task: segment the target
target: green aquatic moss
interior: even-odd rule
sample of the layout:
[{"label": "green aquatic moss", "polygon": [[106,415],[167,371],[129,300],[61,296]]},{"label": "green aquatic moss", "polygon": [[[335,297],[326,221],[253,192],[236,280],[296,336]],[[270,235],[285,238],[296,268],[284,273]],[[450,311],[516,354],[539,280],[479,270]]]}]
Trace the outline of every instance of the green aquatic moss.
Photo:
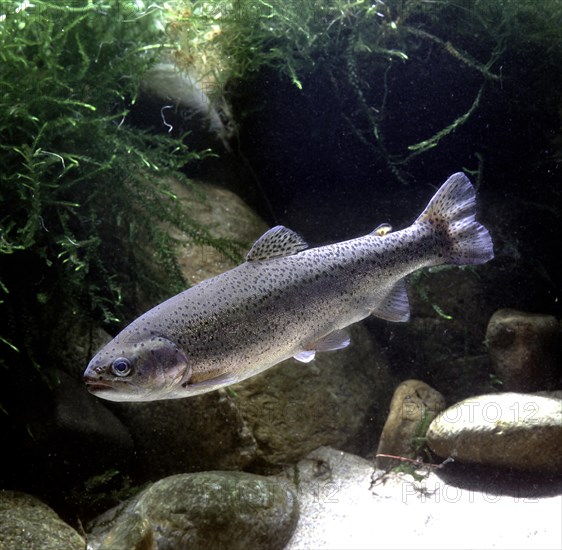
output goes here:
[{"label": "green aquatic moss", "polygon": [[[95,345],[83,331],[75,343],[69,334],[86,319],[114,331],[142,309],[188,287],[177,262],[178,243],[169,228],[176,228],[196,244],[213,247],[235,261],[241,260],[241,243],[212,237],[207,228],[191,219],[170,186],[175,180],[190,188],[195,198],[205,199],[201,191],[179,170],[214,153],[190,150],[181,139],[148,133],[128,124],[129,109],[136,103],[141,77],[169,45],[159,9],[144,9],[138,2],[87,0],[65,4],[36,0],[29,2],[6,1],[0,4],[0,323],[0,411],[16,435],[36,447],[25,421],[14,423],[20,407],[19,389],[23,383],[26,393],[44,402],[58,383],[53,380],[53,367],[80,371]],[[78,365],[67,362],[68,347],[76,344],[85,351]]]},{"label": "green aquatic moss", "polygon": [[[217,0],[176,3],[177,14],[182,14],[173,23],[173,40],[178,46],[179,58],[188,62],[196,56],[203,36],[214,35],[206,46],[220,58],[229,60],[228,69],[222,73],[230,80],[247,80],[260,75],[265,67],[291,80],[297,89],[305,91],[309,77],[326,81],[341,104],[342,117],[352,133],[384,163],[399,181],[407,182],[406,166],[415,158],[433,149],[467,122],[478,109],[486,83],[500,79],[496,71],[496,63],[505,46],[494,11],[489,17],[491,22],[481,21],[483,11],[477,1],[459,6],[447,1],[395,0],[378,1],[364,0]],[[440,50],[449,58],[452,65],[459,64],[469,73],[481,73],[481,88],[475,91],[472,103],[455,115],[447,124],[399,150],[388,144],[388,121],[394,119],[394,110],[402,106],[391,105],[393,76],[403,64],[412,64],[427,72],[428,53],[432,48]],[[479,50],[477,57],[464,49],[464,45],[476,30],[486,35],[478,44],[479,49],[484,45],[484,57]],[[439,36],[437,28],[446,29],[448,36]]]},{"label": "green aquatic moss", "polygon": [[[14,285],[5,280],[11,259],[26,253],[41,260],[37,265],[62,288],[66,299],[79,304],[91,315],[109,323],[120,318],[123,292],[140,284],[145,291],[166,294],[185,285],[174,256],[174,242],[165,228],[172,225],[186,232],[195,242],[219,248],[233,259],[240,256],[235,245],[212,238],[204,227],[187,218],[165,179],[168,174],[181,178],[177,171],[188,163],[198,161],[211,152],[191,152],[180,140],[152,135],[127,125],[128,108],[136,102],[140,79],[164,45],[165,38],[158,11],[144,11],[131,2],[89,0],[66,6],[39,0],[32,3],[3,2],[0,17],[0,156],[2,167],[0,189],[3,211],[0,217],[0,253],[3,257],[2,290],[6,298]],[[37,298],[42,304],[49,301],[49,289],[42,289]],[[155,262],[165,269],[153,269]],[[184,177],[185,185],[193,185]]]},{"label": "green aquatic moss", "polygon": [[[197,33],[197,23],[215,24],[221,28],[212,42],[230,61],[229,76],[247,79],[259,74],[265,66],[277,71],[301,90],[306,91],[309,79],[321,80],[332,87],[333,96],[339,99],[341,115],[351,131],[373,154],[374,159],[383,161],[398,181],[407,182],[412,178],[407,172],[413,161],[439,147],[471,120],[487,100],[489,88],[501,86],[503,79],[511,77],[504,73],[506,51],[523,57],[530,48],[543,50],[545,67],[557,65],[561,52],[562,2],[558,0],[458,0],[218,0],[190,3],[192,17],[186,17],[185,24],[191,33]],[[412,75],[412,89],[419,85],[415,78],[435,72],[435,60],[446,69],[444,75],[467,81],[466,101],[455,102],[457,111],[449,114],[449,120],[420,127],[409,143],[397,145],[393,124],[400,119],[405,108],[415,116],[412,104],[402,104],[399,96],[408,95],[394,87],[402,74]]]}]

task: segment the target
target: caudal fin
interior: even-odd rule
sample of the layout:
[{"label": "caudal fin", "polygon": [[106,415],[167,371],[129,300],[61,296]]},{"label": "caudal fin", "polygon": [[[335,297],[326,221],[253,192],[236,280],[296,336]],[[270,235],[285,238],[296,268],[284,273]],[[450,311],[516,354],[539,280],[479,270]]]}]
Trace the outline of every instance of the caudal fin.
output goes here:
[{"label": "caudal fin", "polygon": [[415,223],[429,222],[439,232],[445,230],[447,242],[444,253],[447,263],[462,264],[480,264],[491,260],[494,256],[492,240],[487,229],[475,220],[476,208],[476,195],[473,185],[463,172],[452,174],[434,196]]}]

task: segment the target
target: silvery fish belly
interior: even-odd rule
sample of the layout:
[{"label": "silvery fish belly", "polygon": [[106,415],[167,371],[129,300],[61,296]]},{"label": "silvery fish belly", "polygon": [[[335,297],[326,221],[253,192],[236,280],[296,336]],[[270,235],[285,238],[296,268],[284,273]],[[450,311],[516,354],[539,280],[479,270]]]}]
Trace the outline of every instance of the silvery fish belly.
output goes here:
[{"label": "silvery fish belly", "polygon": [[134,321],[96,354],[83,374],[88,390],[98,396],[113,401],[144,401],[188,397],[233,384],[259,373],[290,357],[305,362],[312,360],[316,353],[344,348],[350,343],[344,328],[372,314],[390,321],[406,321],[410,317],[404,277],[419,268],[444,264],[481,264],[493,258],[493,245],[488,231],[475,220],[476,201],[474,187],[463,173],[456,173],[446,181],[414,223],[405,229],[393,232],[389,225],[382,225],[366,236],[312,249],[294,232],[282,226],[273,227],[255,243],[240,266],[201,283],[160,304]]}]

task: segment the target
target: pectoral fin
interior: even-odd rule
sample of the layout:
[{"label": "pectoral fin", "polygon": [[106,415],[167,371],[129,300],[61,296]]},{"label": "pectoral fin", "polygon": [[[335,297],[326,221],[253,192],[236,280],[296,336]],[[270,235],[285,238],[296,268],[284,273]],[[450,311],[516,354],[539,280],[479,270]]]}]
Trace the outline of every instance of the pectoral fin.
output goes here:
[{"label": "pectoral fin", "polygon": [[338,330],[331,333],[319,340],[310,343],[306,349],[296,354],[293,358],[299,361],[307,363],[313,360],[316,352],[331,351],[342,349],[348,346],[350,342],[350,338],[348,334],[345,330]]},{"label": "pectoral fin", "polygon": [[229,373],[224,373],[213,378],[209,378],[205,380],[198,382],[190,383],[186,383],[182,384],[184,388],[188,391],[193,390],[198,390],[202,389],[227,386],[233,384],[237,382],[236,375]]}]

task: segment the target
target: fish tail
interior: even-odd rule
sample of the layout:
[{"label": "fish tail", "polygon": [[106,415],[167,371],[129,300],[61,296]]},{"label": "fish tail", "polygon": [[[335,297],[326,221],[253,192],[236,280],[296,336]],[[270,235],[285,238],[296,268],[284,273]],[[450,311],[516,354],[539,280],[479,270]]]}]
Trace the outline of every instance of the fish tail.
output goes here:
[{"label": "fish tail", "polygon": [[458,264],[480,264],[491,260],[494,256],[492,239],[487,229],[475,220],[476,210],[476,195],[474,187],[463,172],[452,174],[437,192],[415,223],[429,223],[434,229],[437,241],[444,244],[442,253],[444,262]]}]

